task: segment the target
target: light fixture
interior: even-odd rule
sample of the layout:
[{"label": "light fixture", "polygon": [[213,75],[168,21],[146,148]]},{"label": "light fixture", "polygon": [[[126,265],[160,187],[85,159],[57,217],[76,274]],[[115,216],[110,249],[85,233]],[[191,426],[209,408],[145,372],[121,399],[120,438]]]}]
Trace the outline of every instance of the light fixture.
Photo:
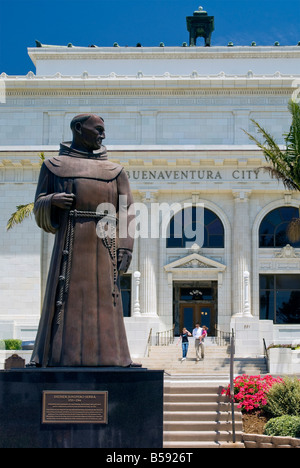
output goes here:
[{"label": "light fixture", "polygon": [[190,291],[189,295],[190,294],[192,296],[196,296],[201,295],[201,296],[203,295],[201,291],[197,289],[198,290],[194,290]]}]

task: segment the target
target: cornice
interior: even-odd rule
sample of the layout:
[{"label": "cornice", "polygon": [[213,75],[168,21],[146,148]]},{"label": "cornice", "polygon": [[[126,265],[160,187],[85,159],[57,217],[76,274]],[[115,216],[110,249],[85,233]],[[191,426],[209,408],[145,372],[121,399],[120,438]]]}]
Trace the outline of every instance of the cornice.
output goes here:
[{"label": "cornice", "polygon": [[196,72],[183,76],[167,74],[156,76],[145,76],[140,72],[135,76],[119,76],[114,73],[104,76],[92,76],[86,72],[79,76],[65,76],[58,73],[52,76],[37,76],[30,72],[25,76],[9,76],[4,73],[0,74],[0,83],[2,91],[8,96],[12,96],[21,94],[26,96],[41,95],[45,96],[64,95],[68,96],[85,95],[99,96],[118,95],[137,96],[142,95],[161,96],[165,95],[184,96],[223,94],[290,94],[292,89],[297,89],[300,81],[300,75],[285,75],[278,72],[271,75],[254,75],[250,69],[246,75],[227,75],[223,72],[216,75],[201,76]]},{"label": "cornice", "polygon": [[257,59],[300,58],[300,50],[299,46],[275,46],[253,47],[196,47],[141,47],[137,48],[131,47],[95,47],[91,48],[81,47],[61,47],[49,46],[38,48],[28,48],[28,53],[35,66],[38,60],[113,60],[148,60],[152,59],[159,60],[167,60],[174,59],[178,60],[195,59],[228,59],[230,60],[239,58],[244,59]]},{"label": "cornice", "polygon": [[[243,168],[248,167],[256,167],[265,163],[261,150],[254,145],[242,145],[238,146],[230,145],[133,145],[108,145],[107,148],[110,159],[119,163],[128,168],[141,167],[176,167],[181,168],[186,167],[191,169],[196,166],[198,167],[212,166],[216,168],[223,167],[237,166]],[[39,156],[42,151],[47,159],[57,154],[60,146],[30,146],[8,147],[0,146],[0,169],[37,168],[41,165]]]}]

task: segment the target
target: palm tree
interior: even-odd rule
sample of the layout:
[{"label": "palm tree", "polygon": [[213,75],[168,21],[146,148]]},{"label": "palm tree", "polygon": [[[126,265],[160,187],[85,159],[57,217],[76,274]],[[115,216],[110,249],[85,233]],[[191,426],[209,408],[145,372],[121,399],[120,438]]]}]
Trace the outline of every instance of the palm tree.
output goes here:
[{"label": "palm tree", "polygon": [[[300,105],[291,99],[288,104],[288,109],[292,117],[290,128],[288,133],[284,134],[285,146],[284,150],[280,149],[274,138],[254,120],[251,120],[255,126],[259,134],[263,137],[263,141],[259,141],[256,137],[243,130],[249,137],[262,151],[268,164],[267,166],[263,166],[261,169],[267,172],[273,177],[282,182],[284,186],[287,190],[300,192]],[[292,243],[300,240],[300,218],[294,218],[288,226],[287,234],[289,239]]]},{"label": "palm tree", "polygon": [[[34,202],[30,202],[30,203],[22,205],[19,205],[16,207],[16,211],[12,214],[7,223],[6,229],[8,230],[12,229],[15,225],[20,224],[21,224],[24,219],[29,217],[32,214],[34,206]],[[41,166],[45,158],[45,157],[43,152],[39,154],[40,162]]]}]

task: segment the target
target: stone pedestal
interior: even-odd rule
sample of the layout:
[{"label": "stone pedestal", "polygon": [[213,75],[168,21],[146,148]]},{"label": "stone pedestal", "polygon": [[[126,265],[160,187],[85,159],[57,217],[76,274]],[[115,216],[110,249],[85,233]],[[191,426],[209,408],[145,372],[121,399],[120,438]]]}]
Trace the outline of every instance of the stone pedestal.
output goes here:
[{"label": "stone pedestal", "polygon": [[[161,448],[163,441],[163,371],[153,371],[141,368],[57,368],[35,369],[28,368],[5,371],[0,371],[0,448]],[[83,422],[79,423],[42,423],[42,412],[43,394],[45,392],[60,392],[61,398],[69,392],[79,392],[83,394],[93,395],[93,392],[107,392],[107,423],[92,424]],[[81,421],[85,419],[84,412]],[[84,411],[80,406],[79,411]]]},{"label": "stone pedestal", "polygon": [[236,316],[231,318],[231,330],[233,329],[235,333],[235,352],[236,356],[241,357],[256,357],[263,353],[263,343],[262,339],[260,335],[259,323],[259,319],[255,317],[240,316]]}]

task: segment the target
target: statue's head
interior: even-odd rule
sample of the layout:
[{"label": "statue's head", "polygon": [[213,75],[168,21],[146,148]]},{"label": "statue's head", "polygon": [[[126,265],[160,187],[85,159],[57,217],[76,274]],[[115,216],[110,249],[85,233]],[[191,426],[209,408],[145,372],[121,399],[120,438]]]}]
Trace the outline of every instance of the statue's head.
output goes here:
[{"label": "statue's head", "polygon": [[105,139],[105,131],[104,120],[100,116],[93,114],[81,114],[74,117],[70,125],[73,135],[72,147],[79,150],[88,152],[92,152],[101,148],[102,140]]}]

